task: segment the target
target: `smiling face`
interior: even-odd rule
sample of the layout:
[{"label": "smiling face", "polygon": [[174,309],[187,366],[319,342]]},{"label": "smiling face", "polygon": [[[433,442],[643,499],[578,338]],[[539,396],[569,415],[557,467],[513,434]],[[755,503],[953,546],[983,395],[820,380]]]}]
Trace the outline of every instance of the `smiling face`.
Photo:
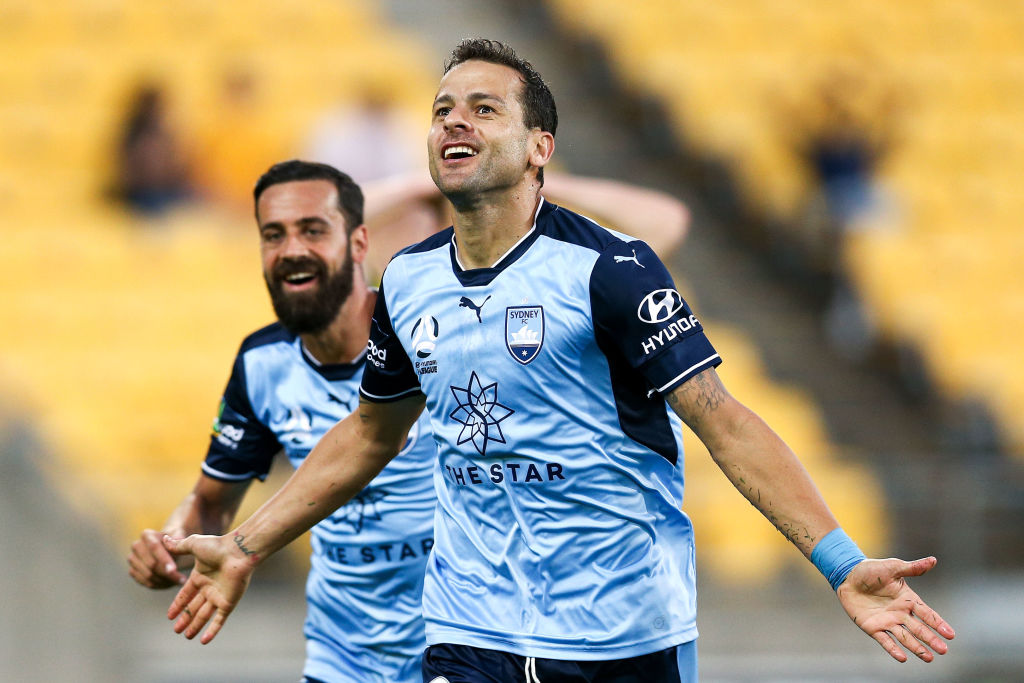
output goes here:
[{"label": "smiling face", "polygon": [[478,60],[470,60],[453,68],[442,78],[433,107],[432,123],[428,138],[429,165],[432,178],[442,193],[453,201],[485,192],[513,187],[547,163],[553,149],[553,137],[537,128],[526,129],[521,98],[524,85],[519,73],[510,67]]},{"label": "smiling face", "polygon": [[[359,233],[353,233],[356,239],[351,240],[347,233],[345,219],[339,207],[337,188],[328,180],[308,180],[279,183],[268,187],[260,196],[257,206],[264,276],[275,312],[284,326],[295,334],[316,333],[322,331],[336,318],[341,307],[352,292],[354,263],[361,262],[365,251]],[[358,246],[358,253],[353,253],[353,245]]]}]

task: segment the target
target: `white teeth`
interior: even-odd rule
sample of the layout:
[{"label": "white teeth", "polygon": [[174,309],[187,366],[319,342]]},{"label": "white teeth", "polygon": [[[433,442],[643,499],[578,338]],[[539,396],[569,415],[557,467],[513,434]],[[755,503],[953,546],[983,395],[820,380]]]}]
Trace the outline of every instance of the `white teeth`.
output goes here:
[{"label": "white teeth", "polygon": [[467,154],[471,156],[476,156],[477,152],[468,146],[458,145],[446,149],[444,153],[444,158],[446,159],[450,158],[454,154]]},{"label": "white teeth", "polygon": [[312,273],[301,272],[303,273],[294,273],[287,276],[284,278],[288,281],[291,282],[302,279],[313,277]]}]

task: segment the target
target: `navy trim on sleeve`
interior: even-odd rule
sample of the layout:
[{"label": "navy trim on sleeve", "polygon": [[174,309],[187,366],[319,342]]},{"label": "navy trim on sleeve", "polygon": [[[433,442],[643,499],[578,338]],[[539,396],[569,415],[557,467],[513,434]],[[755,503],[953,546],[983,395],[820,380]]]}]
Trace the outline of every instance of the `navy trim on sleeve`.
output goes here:
[{"label": "navy trim on sleeve", "polygon": [[214,423],[207,454],[203,464],[203,471],[210,476],[227,481],[238,481],[251,478],[265,479],[268,474],[274,457],[282,448],[274,433],[256,417],[248,392],[244,360],[246,352],[264,345],[280,342],[288,342],[295,338],[277,323],[259,330],[245,339],[237,356]]},{"label": "navy trim on sleeve", "polygon": [[643,241],[613,240],[601,253],[592,270],[590,283],[591,305],[596,338],[609,363],[617,408],[624,433],[675,463],[677,456],[673,428],[662,397],[654,394],[673,388],[701,370],[721,361],[704,335],[700,324],[676,289],[672,277],[656,254]]},{"label": "navy trim on sleeve", "polygon": [[390,402],[421,392],[418,377],[392,325],[387,306],[386,294],[382,283],[376,300],[367,348],[365,368],[360,387],[360,395],[372,402]]}]

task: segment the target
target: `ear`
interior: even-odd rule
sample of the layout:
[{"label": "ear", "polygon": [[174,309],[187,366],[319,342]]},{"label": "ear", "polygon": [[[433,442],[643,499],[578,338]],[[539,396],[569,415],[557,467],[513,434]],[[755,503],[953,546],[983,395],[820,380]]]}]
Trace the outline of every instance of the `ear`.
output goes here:
[{"label": "ear", "polygon": [[538,129],[534,129],[532,136],[532,146],[530,151],[529,160],[531,165],[538,168],[544,167],[551,160],[555,147],[555,143],[553,135],[549,132],[542,131]]},{"label": "ear", "polygon": [[367,256],[369,242],[367,226],[363,224],[354,229],[348,236],[350,252],[353,262],[362,264]]}]

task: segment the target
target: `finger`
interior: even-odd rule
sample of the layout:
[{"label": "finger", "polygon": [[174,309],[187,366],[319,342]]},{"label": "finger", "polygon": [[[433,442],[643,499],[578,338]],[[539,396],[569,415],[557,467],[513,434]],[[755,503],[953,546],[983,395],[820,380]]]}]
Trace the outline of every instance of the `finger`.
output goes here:
[{"label": "finger", "polygon": [[149,563],[153,560],[151,548],[146,542],[144,531],[143,536],[135,540],[131,545],[131,556],[137,557],[141,562]]},{"label": "finger", "polygon": [[151,568],[147,565],[135,555],[130,555],[127,560],[129,565],[129,574],[136,582],[148,588],[165,588],[173,584],[163,578],[154,574]]},{"label": "finger", "polygon": [[176,583],[180,583],[184,578],[180,572],[174,559],[164,546],[162,542],[162,537],[154,534],[146,537],[146,543],[152,555],[156,572],[170,581]]},{"label": "finger", "polygon": [[[194,626],[202,612],[202,608],[207,601],[204,595],[200,592],[183,608],[181,614],[174,625],[174,631],[179,634],[185,632],[190,626]],[[196,628],[200,628],[203,624],[200,622]]]},{"label": "finger", "polygon": [[209,626],[203,634],[200,640],[201,644],[207,644],[213,640],[220,630],[227,618],[230,612],[219,608],[214,615]]},{"label": "finger", "polygon": [[896,570],[894,574],[896,578],[905,577],[921,576],[936,566],[938,560],[933,556],[931,556],[910,562],[902,561],[900,566]]},{"label": "finger", "polygon": [[930,662],[935,658],[932,654],[914,635],[905,624],[900,624],[888,633],[894,637],[909,651],[913,653],[925,662]]},{"label": "finger", "polygon": [[877,641],[888,653],[892,657],[896,660],[902,663],[907,661],[908,657],[888,632],[882,631],[871,633],[871,637]]},{"label": "finger", "polygon": [[206,601],[198,610],[195,614],[195,617],[184,632],[185,637],[189,639],[193,639],[207,622],[216,610],[216,608],[212,602]]},{"label": "finger", "polygon": [[192,554],[192,550],[195,536],[190,536],[183,539],[174,539],[167,535],[164,535],[161,540],[164,547],[170,554],[175,556],[182,555]]},{"label": "finger", "polygon": [[150,568],[146,564],[134,551],[126,558],[129,566],[131,575],[138,581],[141,579],[148,582],[151,572]]},{"label": "finger", "polygon": [[949,640],[955,638],[955,631],[938,613],[917,597],[912,607],[911,613],[940,634],[940,635]]},{"label": "finger", "polygon": [[192,577],[191,577],[179,591],[169,607],[168,616],[169,620],[174,620],[181,614],[183,610],[197,594],[199,589]]},{"label": "finger", "polygon": [[929,628],[922,622],[916,619],[910,618],[905,625],[916,639],[928,647],[937,654],[942,655],[948,651],[948,647],[945,642],[936,635],[936,633]]}]

